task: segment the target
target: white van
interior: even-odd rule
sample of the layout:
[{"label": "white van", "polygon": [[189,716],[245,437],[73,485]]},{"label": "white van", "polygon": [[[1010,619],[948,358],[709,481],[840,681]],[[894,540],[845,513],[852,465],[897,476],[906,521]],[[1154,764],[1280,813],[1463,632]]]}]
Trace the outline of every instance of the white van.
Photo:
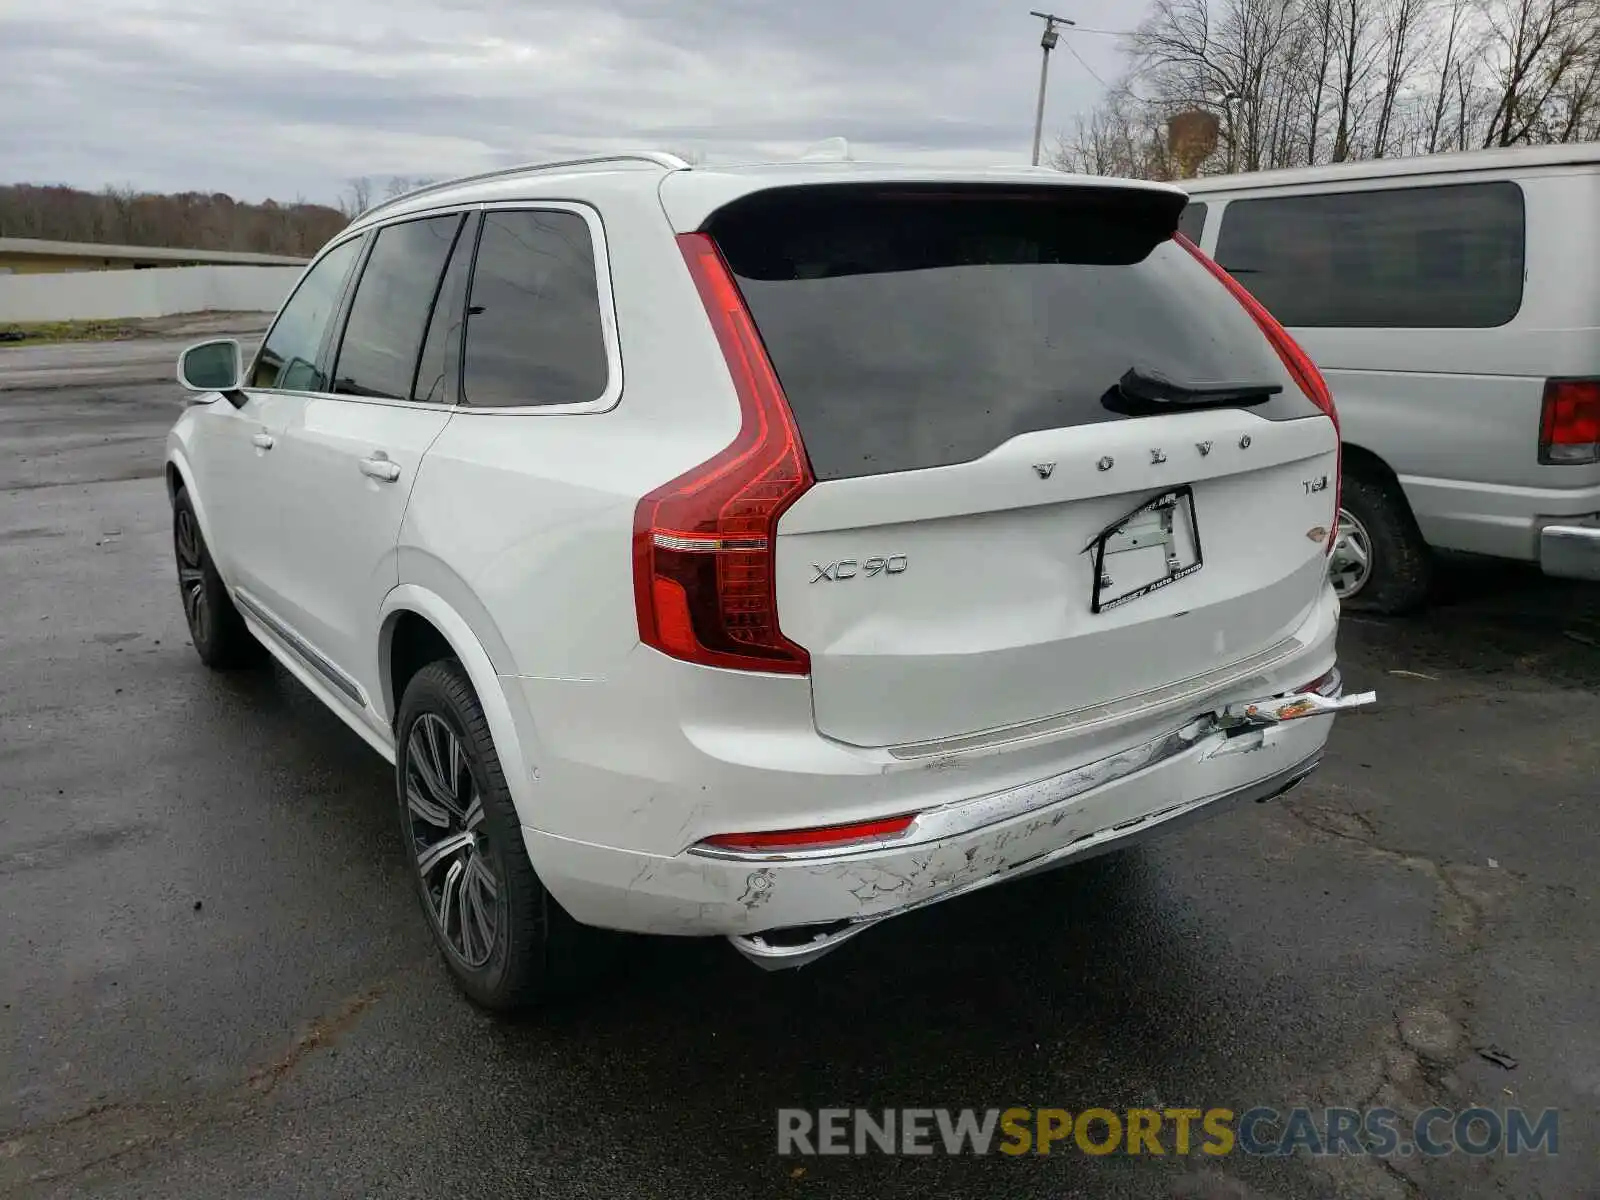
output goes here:
[{"label": "white van", "polygon": [[1427,598],[1432,547],[1537,562],[1548,575],[1600,579],[1600,143],[1451,153],[1185,181],[1192,198],[1180,228],[1250,289],[1310,353],[1333,386],[1345,439],[1339,542],[1331,565],[1335,586],[1352,608],[1401,613]]}]

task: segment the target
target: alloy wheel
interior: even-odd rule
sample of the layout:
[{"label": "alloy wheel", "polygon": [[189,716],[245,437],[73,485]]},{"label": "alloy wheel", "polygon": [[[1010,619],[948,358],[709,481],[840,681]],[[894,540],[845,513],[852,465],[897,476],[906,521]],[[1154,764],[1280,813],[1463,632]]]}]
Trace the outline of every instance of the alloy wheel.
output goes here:
[{"label": "alloy wheel", "polygon": [[425,711],[412,725],[406,748],[405,790],[415,863],[432,918],[452,953],[471,969],[482,967],[493,954],[500,922],[500,882],[485,843],[484,806],[459,736],[441,716]]},{"label": "alloy wheel", "polygon": [[205,585],[201,536],[192,513],[187,507],[180,507],[175,518],[175,548],[181,596],[186,617],[192,637],[197,644],[202,644],[209,638],[211,615]]},{"label": "alloy wheel", "polygon": [[1329,576],[1337,595],[1343,600],[1357,595],[1369,582],[1372,572],[1372,540],[1364,524],[1346,509],[1342,508],[1338,511],[1335,544],[1329,562]]}]

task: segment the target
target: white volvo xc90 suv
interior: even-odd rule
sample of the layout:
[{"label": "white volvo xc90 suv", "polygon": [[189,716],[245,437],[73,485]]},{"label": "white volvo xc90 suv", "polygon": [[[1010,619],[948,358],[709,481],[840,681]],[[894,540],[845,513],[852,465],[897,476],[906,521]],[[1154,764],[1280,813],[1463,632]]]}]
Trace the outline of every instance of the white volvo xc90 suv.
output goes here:
[{"label": "white volvo xc90 suv", "polygon": [[1109,848],[1226,800],[1281,794],[1315,768],[1343,697],[1335,665],[1336,601],[1325,572],[1340,480],[1336,410],[1318,371],[1269,315],[1175,230],[1186,197],[1177,188],[1028,170],[944,171],[816,162],[707,170],[644,154],[522,168],[421,189],[363,215],[312,262],[248,365],[232,341],[191,347],[178,375],[197,395],[169,436],[167,461],[180,589],[195,647],[208,666],[231,667],[267,651],[395,766],[398,818],[424,910],[452,972],[478,1003],[512,1009],[580,976],[609,931],[723,936],[768,967],[805,963],[886,917]]}]

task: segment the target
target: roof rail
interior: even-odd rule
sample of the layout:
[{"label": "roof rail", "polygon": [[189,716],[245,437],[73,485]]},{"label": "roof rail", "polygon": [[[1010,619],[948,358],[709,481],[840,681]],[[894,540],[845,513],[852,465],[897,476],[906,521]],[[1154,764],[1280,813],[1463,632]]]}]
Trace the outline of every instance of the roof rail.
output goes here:
[{"label": "roof rail", "polygon": [[495,170],[433,183],[398,195],[373,206],[357,216],[358,221],[418,197],[468,184],[483,182],[524,173],[619,162],[649,162],[670,170],[690,169],[691,164],[674,154],[657,151],[639,151],[564,160],[520,164]]}]

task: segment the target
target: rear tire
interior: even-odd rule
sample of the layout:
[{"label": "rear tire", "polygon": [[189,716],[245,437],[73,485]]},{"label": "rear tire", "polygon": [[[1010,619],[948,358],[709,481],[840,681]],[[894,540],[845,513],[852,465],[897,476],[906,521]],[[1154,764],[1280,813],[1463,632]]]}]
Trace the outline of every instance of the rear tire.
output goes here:
[{"label": "rear tire", "polygon": [[1396,616],[1417,609],[1426,602],[1432,585],[1433,557],[1397,484],[1373,472],[1349,472],[1344,475],[1338,537],[1329,573],[1344,606],[1352,610]]},{"label": "rear tire", "polygon": [[480,704],[460,663],[446,658],[423,667],[407,685],[397,721],[396,778],[399,817],[414,883],[436,943],[455,981],[471,1000],[492,1012],[516,1012],[589,983],[612,961],[621,936],[576,923],[544,888],[527,856],[521,826]]},{"label": "rear tire", "polygon": [[192,644],[204,665],[216,670],[230,670],[254,665],[264,660],[265,650],[247,628],[214,564],[186,489],[180,486],[174,497],[174,548],[180,592]]}]

